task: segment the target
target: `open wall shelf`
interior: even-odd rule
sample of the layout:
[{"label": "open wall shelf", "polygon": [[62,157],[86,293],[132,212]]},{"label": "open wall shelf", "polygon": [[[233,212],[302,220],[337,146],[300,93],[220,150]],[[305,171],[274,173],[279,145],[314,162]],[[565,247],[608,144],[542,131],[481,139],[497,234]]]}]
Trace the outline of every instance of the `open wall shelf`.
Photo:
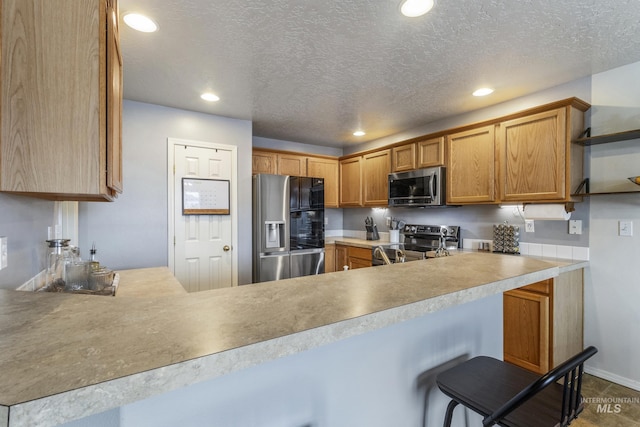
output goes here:
[{"label": "open wall shelf", "polygon": [[640,129],[636,129],[622,132],[591,137],[591,136],[576,139],[576,142],[584,146],[588,146],[609,143],[627,140],[636,139],[640,139]]}]

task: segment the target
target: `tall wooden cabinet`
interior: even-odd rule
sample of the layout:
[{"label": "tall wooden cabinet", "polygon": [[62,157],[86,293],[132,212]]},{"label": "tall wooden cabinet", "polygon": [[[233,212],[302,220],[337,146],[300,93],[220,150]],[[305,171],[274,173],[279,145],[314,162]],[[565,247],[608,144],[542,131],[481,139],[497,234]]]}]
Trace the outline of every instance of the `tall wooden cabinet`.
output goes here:
[{"label": "tall wooden cabinet", "polygon": [[0,138],[0,190],[56,200],[111,200],[122,190],[121,141],[122,63],[118,39],[117,4],[115,0],[59,0],[54,2],[34,0],[2,0],[1,55],[2,70]]},{"label": "tall wooden cabinet", "polygon": [[583,269],[565,272],[554,278],[503,293],[503,309],[504,337],[503,356],[506,361],[540,374],[545,373],[583,349]]},{"label": "tall wooden cabinet", "polygon": [[496,201],[496,193],[495,189],[496,181],[495,125],[490,125],[456,133],[447,136],[446,143],[448,164],[447,165],[447,204],[485,203]]}]

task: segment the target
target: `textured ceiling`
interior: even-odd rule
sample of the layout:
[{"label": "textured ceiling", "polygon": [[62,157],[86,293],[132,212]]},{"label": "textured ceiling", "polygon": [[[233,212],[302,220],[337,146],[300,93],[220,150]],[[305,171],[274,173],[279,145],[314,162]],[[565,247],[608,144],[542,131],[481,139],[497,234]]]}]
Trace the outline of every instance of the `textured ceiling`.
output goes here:
[{"label": "textured ceiling", "polygon": [[[420,18],[404,18],[398,11],[400,0],[120,0],[120,12],[134,11],[149,14],[160,26],[158,33],[139,33],[121,24],[121,42],[124,61],[124,98],[252,121],[254,136],[340,147],[383,137],[446,117],[498,103],[622,65],[640,61],[640,0],[437,0],[432,12]],[[469,94],[483,84],[497,89],[490,97],[474,98]],[[207,90],[217,93],[222,100],[212,104],[201,100],[198,95]],[[356,138],[351,133],[361,126],[368,135]]]}]

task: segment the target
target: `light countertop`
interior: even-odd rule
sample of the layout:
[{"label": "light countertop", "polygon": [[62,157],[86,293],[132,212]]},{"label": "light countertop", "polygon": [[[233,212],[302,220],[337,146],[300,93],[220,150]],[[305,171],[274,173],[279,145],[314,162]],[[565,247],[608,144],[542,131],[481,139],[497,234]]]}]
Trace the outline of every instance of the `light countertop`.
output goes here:
[{"label": "light countertop", "polygon": [[543,260],[525,257],[482,253],[470,253],[462,257],[456,256],[305,277],[182,295],[178,288],[156,296],[127,298],[137,293],[133,289],[175,279],[166,276],[167,269],[155,270],[119,271],[122,297],[38,293],[0,290],[0,401],[0,427],[6,419],[9,426],[49,426],[80,418],[234,371],[384,327],[392,324],[556,276],[565,271],[586,267],[586,262]]}]

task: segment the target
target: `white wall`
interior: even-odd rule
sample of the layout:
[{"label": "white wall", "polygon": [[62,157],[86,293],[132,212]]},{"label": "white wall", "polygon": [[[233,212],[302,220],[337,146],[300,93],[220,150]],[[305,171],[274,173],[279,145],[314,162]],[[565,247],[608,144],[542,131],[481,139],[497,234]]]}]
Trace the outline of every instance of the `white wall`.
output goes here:
[{"label": "white wall", "polygon": [[[598,346],[599,352],[588,364],[589,371],[603,377],[640,391],[640,343],[638,331],[640,318],[640,193],[627,195],[591,196],[590,241],[590,266],[585,276],[585,344]],[[592,136],[640,128],[640,62],[594,75],[592,81]],[[591,190],[614,188],[629,190],[640,189],[627,182],[626,177],[640,175],[640,140],[635,140],[591,147]],[[631,237],[618,236],[618,220],[632,220],[635,234]]]},{"label": "white wall", "polygon": [[251,122],[125,100],[123,112],[123,155],[124,191],[114,203],[79,203],[79,243],[83,257],[88,257],[88,250],[94,241],[98,250],[97,258],[103,264],[115,269],[168,266],[167,171],[167,138],[173,138],[220,143],[238,146],[238,165],[239,273],[239,284],[251,283],[251,142]]}]

